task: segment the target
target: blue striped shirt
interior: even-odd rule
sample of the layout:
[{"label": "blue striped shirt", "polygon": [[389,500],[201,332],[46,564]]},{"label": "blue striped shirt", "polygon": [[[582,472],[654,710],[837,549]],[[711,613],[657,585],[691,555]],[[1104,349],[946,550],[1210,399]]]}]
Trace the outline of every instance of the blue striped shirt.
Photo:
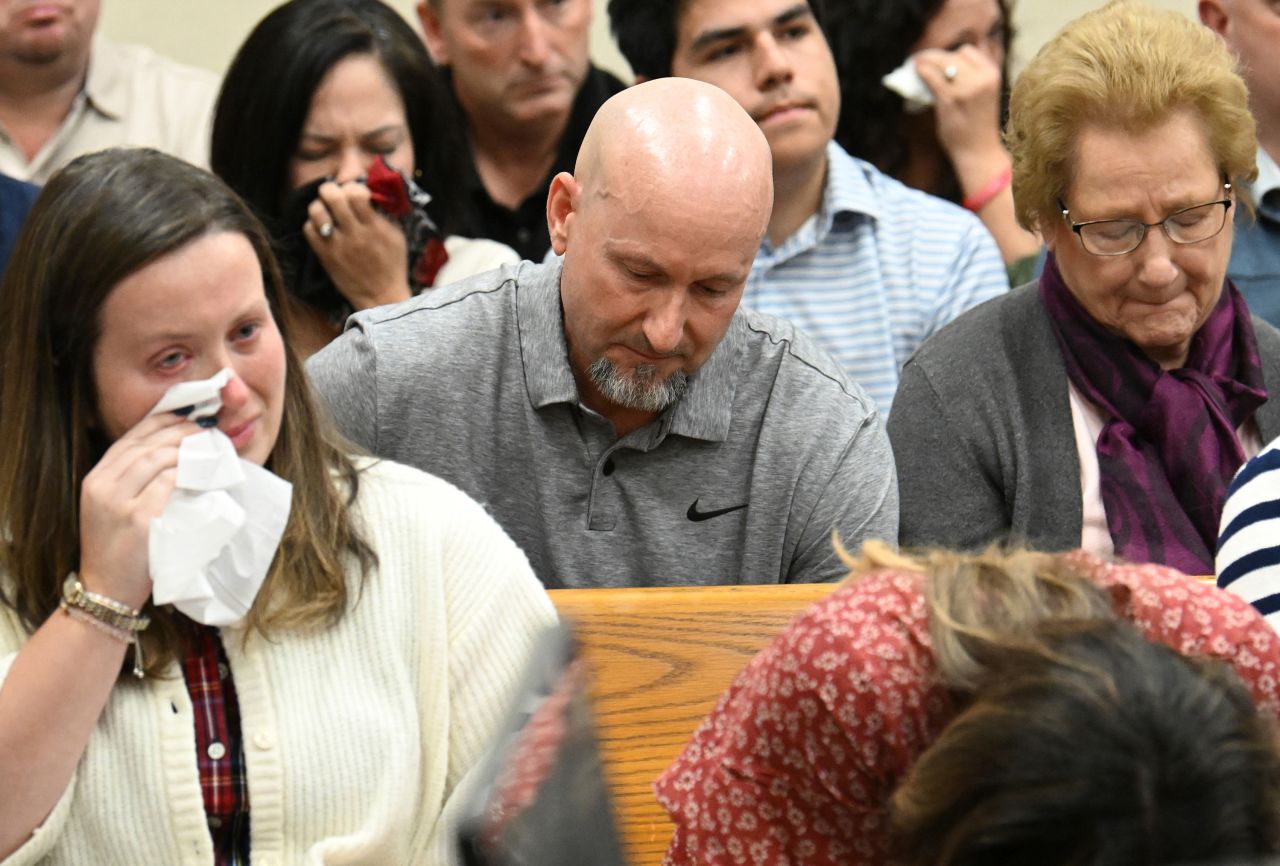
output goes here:
[{"label": "blue striped shirt", "polygon": [[970,307],[1008,290],[1006,271],[992,236],[974,215],[950,203],[908,187],[853,157],[833,141],[827,148],[828,168],[823,201],[816,214],[776,249],[766,239],[757,256],[743,298],[746,305],[793,322],[816,339],[875,400],[886,416],[903,364],[926,338]]},{"label": "blue striped shirt", "polygon": [[1272,627],[1280,631],[1280,439],[1276,439],[1242,467],[1231,484],[1222,515],[1215,567],[1218,585],[1244,598],[1262,613]]}]

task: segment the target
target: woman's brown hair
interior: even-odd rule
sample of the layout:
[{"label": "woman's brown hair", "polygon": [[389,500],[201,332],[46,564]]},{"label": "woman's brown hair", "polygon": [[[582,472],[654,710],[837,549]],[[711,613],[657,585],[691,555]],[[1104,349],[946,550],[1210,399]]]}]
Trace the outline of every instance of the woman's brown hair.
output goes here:
[{"label": "woman's brown hair", "polygon": [[[79,500],[82,481],[109,445],[99,431],[92,364],[102,305],[113,288],[132,273],[210,233],[234,232],[250,241],[261,265],[266,297],[286,343],[286,383],[282,425],[266,468],[293,484],[293,505],[285,533],[260,594],[246,620],[248,634],[333,623],[342,616],[360,585],[348,586],[348,567],[354,562],[362,579],[377,560],[348,512],[358,487],[357,471],[340,440],[317,410],[300,362],[288,346],[290,324],[282,281],[264,228],[232,191],[210,173],[155,151],[118,149],[82,156],[57,173],[45,187],[25,222],[0,289],[0,440],[7,444],[0,452],[0,602],[12,608],[32,632],[58,608],[61,582],[79,563]],[[161,672],[183,651],[187,621],[173,610],[148,605],[152,626],[141,636],[148,675]]]}]

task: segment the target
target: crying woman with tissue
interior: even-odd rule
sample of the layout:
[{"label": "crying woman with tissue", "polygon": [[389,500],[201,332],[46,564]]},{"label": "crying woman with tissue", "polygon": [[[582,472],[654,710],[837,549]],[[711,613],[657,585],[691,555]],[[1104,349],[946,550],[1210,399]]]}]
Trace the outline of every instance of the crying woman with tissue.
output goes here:
[{"label": "crying woman with tissue", "polygon": [[848,151],[909,186],[964,206],[978,216],[998,243],[1014,287],[1034,277],[1039,267],[1040,240],[1017,224],[1010,187],[1012,162],[1000,136],[1008,108],[1011,35],[1008,0],[842,0],[827,5],[826,31],[838,66],[843,108],[835,138]]},{"label": "crying woman with tissue", "polygon": [[452,863],[451,817],[481,752],[496,730],[537,633],[554,620],[554,611],[522,554],[477,503],[441,480],[393,463],[354,456],[319,414],[293,351],[280,274],[261,225],[233,193],[212,175],[154,151],[114,150],[79,158],[51,179],[31,212],[0,290],[0,442],[0,854],[0,864],[169,863]]}]

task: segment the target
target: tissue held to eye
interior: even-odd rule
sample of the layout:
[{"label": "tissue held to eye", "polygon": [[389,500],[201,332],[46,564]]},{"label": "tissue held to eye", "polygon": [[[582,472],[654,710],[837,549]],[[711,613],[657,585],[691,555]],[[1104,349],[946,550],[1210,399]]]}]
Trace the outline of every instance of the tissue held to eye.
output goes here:
[{"label": "tissue held to eye", "polygon": [[[148,560],[155,604],[172,604],[193,620],[209,625],[224,626],[236,623],[248,613],[267,574],[288,521],[293,486],[259,466],[238,458],[231,440],[219,429],[209,429],[184,438],[179,447],[176,485],[162,514],[150,523]],[[192,409],[191,419],[216,418],[221,406],[220,394],[234,374],[227,367],[210,379],[180,383],[171,387],[148,415]]]}]

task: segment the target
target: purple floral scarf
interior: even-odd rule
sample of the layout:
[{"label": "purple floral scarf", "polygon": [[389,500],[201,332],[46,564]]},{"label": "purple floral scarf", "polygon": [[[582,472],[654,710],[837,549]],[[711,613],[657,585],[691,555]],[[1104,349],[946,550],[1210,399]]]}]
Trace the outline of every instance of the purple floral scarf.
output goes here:
[{"label": "purple floral scarf", "polygon": [[1040,299],[1047,311],[1071,382],[1082,396],[1108,416],[1097,442],[1103,504],[1117,555],[1132,561],[1163,563],[1189,574],[1211,574],[1218,524],[1228,485],[1245,458],[1235,432],[1267,399],[1255,336],[1246,303],[1229,280],[1204,325],[1193,337],[1184,367],[1166,372],[1126,338],[1110,333],[1088,314],[1068,290],[1050,254],[1039,282]]}]

